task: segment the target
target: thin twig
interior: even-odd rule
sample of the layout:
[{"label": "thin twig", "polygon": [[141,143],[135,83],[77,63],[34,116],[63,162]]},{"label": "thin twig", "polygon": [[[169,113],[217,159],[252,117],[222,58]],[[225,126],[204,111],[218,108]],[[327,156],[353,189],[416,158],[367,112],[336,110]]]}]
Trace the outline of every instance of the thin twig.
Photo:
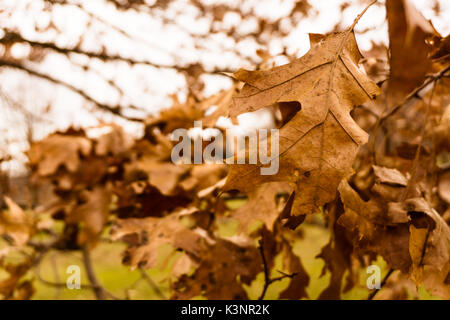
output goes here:
[{"label": "thin twig", "polygon": [[174,65],[165,65],[153,63],[149,61],[123,57],[123,56],[112,54],[108,54],[104,52],[100,52],[88,51],[80,49],[79,47],[67,48],[57,46],[55,43],[49,42],[43,42],[35,41],[23,38],[21,35],[15,32],[7,32],[5,36],[0,40],[0,43],[8,43],[13,42],[15,43],[19,42],[26,43],[33,47],[52,50],[59,53],[66,55],[73,54],[78,54],[83,55],[90,58],[95,58],[106,62],[109,61],[121,61],[126,62],[133,65],[138,64],[142,64],[150,66],[155,68],[172,69],[183,69],[183,67]]},{"label": "thin twig", "polygon": [[142,277],[149,285],[162,300],[167,300],[167,298],[164,294],[156,284],[147,273],[144,269],[140,268],[141,275]]},{"label": "thin twig", "polygon": [[143,119],[138,119],[126,116],[122,114],[122,107],[112,107],[98,101],[90,96],[85,92],[81,89],[77,88],[70,84],[61,80],[54,78],[48,75],[35,70],[33,70],[21,64],[9,61],[0,60],[0,67],[3,66],[17,69],[26,72],[31,75],[44,79],[58,85],[61,85],[67,88],[81,96],[86,100],[93,103],[101,109],[128,120],[140,122]]},{"label": "thin twig", "polygon": [[375,142],[375,138],[377,135],[378,129],[383,126],[384,123],[393,115],[401,109],[401,107],[405,105],[410,99],[415,98],[420,98],[419,93],[430,84],[437,81],[441,78],[445,76],[445,75],[450,69],[450,67],[448,67],[435,74],[429,76],[421,85],[416,88],[411,92],[399,103],[393,107],[386,113],[385,113],[387,105],[381,115],[378,118],[372,130],[371,139],[369,143],[369,148],[374,154]]},{"label": "thin twig", "polygon": [[383,287],[387,281],[390,276],[391,276],[394,271],[395,270],[391,268],[383,279],[381,283],[380,284],[380,288],[378,288],[369,294],[367,301],[368,300],[373,300],[373,299],[376,295]]},{"label": "thin twig", "polygon": [[277,271],[283,275],[278,277],[272,278],[270,278],[268,265],[266,259],[264,252],[264,249],[263,236],[259,242],[259,249],[261,256],[263,264],[264,270],[264,286],[260,296],[257,300],[263,300],[266,294],[268,287],[273,283],[277,281],[280,281],[286,278],[291,278],[295,277],[298,273],[287,274],[283,272],[279,271]]},{"label": "thin twig", "polygon": [[104,300],[109,296],[113,298],[114,299],[120,299],[116,297],[107,291],[99,282],[94,271],[90,255],[90,251],[87,245],[84,245],[82,249],[83,260],[87,274],[89,280],[91,284],[95,295],[98,300]]},{"label": "thin twig", "polygon": [[[54,279],[57,284],[58,282],[59,284],[60,280],[59,274],[57,266],[56,255],[54,254],[52,254],[50,260],[51,258],[51,260],[52,269],[54,274]],[[61,293],[61,287],[56,287],[55,290],[54,300],[59,300]]]},{"label": "thin twig", "polygon": [[379,1],[377,0],[375,0],[373,1],[365,7],[363,11],[357,16],[352,24],[348,30],[352,31],[355,27],[356,25],[369,8],[373,5]]},{"label": "thin twig", "polygon": [[417,97],[419,92],[433,82],[437,81],[438,80],[444,76],[450,69],[450,67],[446,67],[446,68],[439,72],[439,73],[432,75],[425,80],[422,84],[411,92],[398,104],[392,108],[385,114],[380,117],[379,121],[379,125],[383,124],[386,120],[394,114],[404,105],[412,98]]},{"label": "thin twig", "polygon": [[[76,46],[72,48],[66,48],[57,46],[54,42],[43,42],[26,39],[22,37],[18,32],[7,31],[6,35],[0,40],[0,43],[17,43],[19,42],[26,43],[33,47],[38,48],[51,50],[64,55],[76,54],[83,55],[89,58],[94,58],[106,62],[119,61],[128,63],[132,65],[139,65],[137,64],[146,65],[158,69],[172,69],[180,71],[189,71],[191,64],[180,65],[174,64],[158,64],[150,61],[124,57],[116,54],[109,54],[103,51],[98,52],[83,50]],[[225,72],[230,72],[235,71],[225,68],[214,68],[209,70],[205,70],[205,73],[218,74]]]},{"label": "thin twig", "polygon": [[411,176],[403,193],[400,201],[405,201],[407,198],[411,189],[413,186],[417,177],[417,167],[418,167],[421,154],[422,147],[426,131],[426,127],[430,114],[431,104],[432,100],[435,90],[436,86],[436,82],[433,82],[433,86],[428,103],[426,105],[426,113],[424,123],[421,129],[420,136],[420,141],[416,151],[411,170]]},{"label": "thin twig", "polygon": [[[66,283],[50,281],[43,278],[40,271],[40,266],[37,266],[35,269],[35,276],[37,280],[48,286],[49,286],[62,289],[63,288],[67,288],[67,284]],[[80,287],[81,290],[93,290],[93,286],[89,285],[81,284]]]}]

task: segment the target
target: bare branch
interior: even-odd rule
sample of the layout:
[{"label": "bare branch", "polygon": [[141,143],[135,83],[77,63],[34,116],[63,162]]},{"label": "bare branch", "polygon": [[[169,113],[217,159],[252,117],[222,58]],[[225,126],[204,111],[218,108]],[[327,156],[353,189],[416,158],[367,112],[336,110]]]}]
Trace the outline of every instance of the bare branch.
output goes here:
[{"label": "bare branch", "polygon": [[[185,65],[167,64],[168,65],[154,63],[146,60],[139,60],[131,58],[127,58],[119,55],[109,54],[104,51],[97,52],[82,50],[77,46],[73,48],[62,48],[51,42],[42,42],[25,39],[20,34],[9,31],[0,41],[0,43],[6,44],[9,43],[20,43],[18,42],[26,43],[33,47],[52,50],[61,54],[67,55],[74,54],[79,54],[91,58],[95,58],[105,62],[118,61],[125,62],[134,65],[141,64],[153,67],[159,69],[174,69],[180,71],[180,72],[187,71],[192,67],[192,64]],[[215,68],[211,70],[205,70],[205,73],[218,74],[225,72],[232,72],[232,70],[228,69]]]},{"label": "bare branch", "polygon": [[119,106],[115,107],[109,106],[94,99],[81,89],[77,88],[70,84],[61,80],[52,77],[35,70],[33,70],[21,64],[9,61],[0,60],[0,67],[3,66],[12,68],[27,72],[29,74],[46,80],[58,85],[61,85],[65,87],[78,94],[88,101],[94,103],[98,107],[103,110],[130,121],[134,121],[139,122],[143,120],[126,116],[122,114],[122,107]]},{"label": "bare branch", "polygon": [[88,278],[92,286],[95,295],[98,300],[104,300],[109,296],[113,298],[114,299],[118,300],[118,298],[113,295],[106,290],[99,282],[96,276],[95,272],[93,268],[89,249],[87,245],[84,245],[82,249],[83,259]]},{"label": "bare branch", "polygon": [[450,69],[450,67],[446,67],[446,68],[439,72],[439,73],[432,75],[426,79],[423,83],[404,98],[403,101],[398,104],[392,108],[385,114],[380,117],[380,125],[384,123],[387,119],[393,115],[404,105],[412,98],[416,97],[420,91],[424,89],[426,87],[433,82],[434,82],[445,76],[445,75]]},{"label": "bare branch", "polygon": [[385,284],[390,276],[391,276],[394,271],[395,270],[391,268],[383,279],[380,285],[380,288],[375,290],[369,294],[367,301],[368,300],[372,300]]},{"label": "bare branch", "polygon": [[283,275],[278,277],[272,278],[270,278],[270,273],[264,252],[264,248],[263,235],[261,239],[259,242],[259,249],[261,256],[263,264],[264,270],[264,286],[260,296],[257,300],[263,300],[266,294],[268,287],[273,283],[277,281],[280,281],[286,278],[291,278],[295,277],[298,273],[287,274],[283,272],[279,271],[277,271]]}]

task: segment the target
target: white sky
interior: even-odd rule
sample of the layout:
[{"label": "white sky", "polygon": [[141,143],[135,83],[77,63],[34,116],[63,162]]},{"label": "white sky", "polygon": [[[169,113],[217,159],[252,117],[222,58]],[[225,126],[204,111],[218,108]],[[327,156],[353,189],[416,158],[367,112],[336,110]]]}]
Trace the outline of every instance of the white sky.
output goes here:
[{"label": "white sky", "polygon": [[[61,7],[51,13],[43,11],[44,3],[40,0],[0,0],[0,28],[19,28],[24,38],[42,41],[54,41],[62,47],[75,45],[81,35],[85,35],[82,48],[88,50],[99,50],[102,45],[108,48],[108,52],[131,58],[146,60],[161,64],[185,63],[201,61],[208,67],[247,67],[242,60],[235,56],[230,50],[237,47],[242,54],[255,57],[256,44],[251,41],[236,43],[232,39],[219,35],[205,43],[204,48],[198,49],[185,30],[197,33],[206,33],[209,20],[205,17],[195,17],[197,13],[182,0],[176,2],[167,9],[164,16],[177,18],[178,25],[165,26],[158,20],[133,11],[121,12],[101,0],[77,0],[86,10],[119,27],[140,41],[131,41],[101,22],[95,22],[88,26],[89,17],[76,7]],[[177,93],[182,100],[185,95],[185,82],[183,77],[170,70],[162,70],[143,65],[130,66],[123,62],[107,63],[72,54],[70,62],[65,56],[49,53],[42,63],[29,66],[38,70],[70,83],[106,104],[116,104],[119,98],[119,93],[95,73],[85,74],[78,65],[88,65],[104,77],[115,82],[126,93],[127,99],[119,102],[125,106],[130,102],[150,114],[170,105],[169,93]],[[94,106],[84,101],[80,96],[61,86],[55,86],[15,71],[3,70],[0,74],[0,90],[41,120],[33,129],[35,138],[40,138],[57,129],[64,129],[71,125],[84,127],[97,125],[99,118],[106,122],[115,121],[121,123],[130,132],[137,134],[140,128],[134,124],[118,119],[97,110]],[[327,33],[339,20],[343,28],[350,25],[363,8],[358,1],[346,1],[352,3],[341,16],[339,8],[345,0],[311,0],[315,13],[306,19],[301,19],[297,26],[285,25],[292,30],[287,38],[271,40],[268,50],[274,55],[279,54],[283,45],[289,47],[289,52],[301,57],[309,48],[308,33]],[[17,160],[4,164],[8,170],[16,171],[23,167],[26,136],[23,112],[18,112],[11,101],[0,100],[0,146],[7,147],[7,152]],[[371,41],[387,43],[387,28],[384,7],[372,6],[357,25],[356,32],[376,26],[374,30],[356,36],[362,51],[370,49]],[[432,10],[433,0],[411,0],[427,19],[431,19],[436,29],[444,36],[450,32],[450,0],[439,0],[442,12],[437,18]],[[244,10],[253,8],[258,15],[276,19],[290,11],[293,0],[245,0]],[[228,13],[223,20],[224,25],[243,31],[256,29],[256,21],[242,21],[238,15]],[[210,95],[230,85],[229,79],[215,76],[205,76],[206,82],[205,94]],[[51,20],[61,32],[37,32],[35,26],[45,28]],[[14,47],[16,56],[27,53],[28,47]],[[238,4],[242,1],[228,0],[222,2]],[[212,4],[220,1],[208,0]],[[176,16],[181,10],[182,16]]]}]

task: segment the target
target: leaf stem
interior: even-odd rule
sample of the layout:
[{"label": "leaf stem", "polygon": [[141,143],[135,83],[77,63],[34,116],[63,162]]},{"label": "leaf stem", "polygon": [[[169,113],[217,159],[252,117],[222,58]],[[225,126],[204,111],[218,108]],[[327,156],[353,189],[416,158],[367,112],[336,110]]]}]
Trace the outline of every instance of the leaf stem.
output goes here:
[{"label": "leaf stem", "polygon": [[365,7],[365,8],[355,19],[351,26],[350,25],[349,31],[352,31],[354,29],[356,25],[369,8],[377,2],[379,0],[375,0]]},{"label": "leaf stem", "polygon": [[268,287],[273,283],[277,281],[280,281],[286,278],[291,278],[295,277],[298,273],[296,272],[291,274],[287,274],[280,271],[277,271],[283,275],[274,278],[270,278],[269,270],[268,266],[264,252],[264,250],[263,235],[261,239],[259,242],[259,249],[261,256],[263,264],[264,270],[264,286],[262,291],[258,300],[263,300],[266,294]]}]

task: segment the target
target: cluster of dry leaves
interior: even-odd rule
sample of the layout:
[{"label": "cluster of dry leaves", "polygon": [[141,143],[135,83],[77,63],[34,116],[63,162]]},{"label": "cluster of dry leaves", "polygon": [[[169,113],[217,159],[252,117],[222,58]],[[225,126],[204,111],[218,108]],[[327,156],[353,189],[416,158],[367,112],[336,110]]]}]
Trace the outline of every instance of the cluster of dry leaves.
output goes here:
[{"label": "cluster of dry leaves", "polygon": [[[123,256],[123,263],[138,268],[152,268],[158,263],[158,248],[168,243],[178,255],[171,271],[171,299],[186,299],[201,296],[211,299],[247,299],[246,288],[260,273],[264,273],[265,282],[262,299],[270,283],[289,277],[289,284],[279,298],[294,299],[309,298],[305,290],[310,281],[300,259],[293,251],[293,244],[302,234],[295,228],[314,214],[322,212],[333,236],[318,256],[325,261],[324,272],[331,271],[330,285],[320,294],[320,299],[336,299],[357,284],[359,271],[381,256],[393,271],[398,271],[378,297],[387,299],[406,298],[411,280],[444,299],[450,299],[450,89],[449,70],[450,38],[439,35],[432,25],[406,0],[388,0],[386,4],[389,27],[390,49],[375,45],[362,59],[353,30],[358,20],[346,31],[326,35],[310,34],[311,48],[307,54],[284,65],[271,68],[266,62],[253,71],[240,70],[234,74],[235,86],[207,99],[189,96],[186,103],[175,102],[173,107],[146,121],[145,137],[134,141],[118,126],[108,125],[101,128],[104,134],[91,137],[83,130],[71,130],[54,134],[32,145],[28,153],[34,182],[37,186],[52,185],[54,195],[30,214],[8,200],[9,210],[0,214],[0,233],[6,235],[13,247],[31,246],[34,250],[29,260],[19,265],[5,265],[10,277],[0,282],[0,294],[6,298],[29,298],[32,294],[32,283],[20,279],[39,259],[41,251],[51,248],[73,250],[95,247],[107,227],[113,240],[126,242],[128,247]],[[173,144],[168,135],[176,128],[192,128],[195,119],[212,128],[221,115],[235,119],[237,115],[267,107],[279,113],[280,169],[276,175],[260,176],[260,164],[216,164],[182,165],[172,163],[170,157]],[[238,234],[224,239],[217,230],[219,221],[224,217],[239,220]],[[228,199],[239,192],[249,198],[242,207],[232,211],[227,205]],[[34,236],[43,232],[53,234],[51,243],[36,243]],[[65,228],[59,233],[52,230],[52,220],[63,220]],[[281,256],[282,270],[274,270],[275,260]],[[211,106],[218,106],[213,114],[204,115]],[[50,222],[40,218],[43,213],[52,215]],[[6,253],[0,252],[1,264]]]}]

